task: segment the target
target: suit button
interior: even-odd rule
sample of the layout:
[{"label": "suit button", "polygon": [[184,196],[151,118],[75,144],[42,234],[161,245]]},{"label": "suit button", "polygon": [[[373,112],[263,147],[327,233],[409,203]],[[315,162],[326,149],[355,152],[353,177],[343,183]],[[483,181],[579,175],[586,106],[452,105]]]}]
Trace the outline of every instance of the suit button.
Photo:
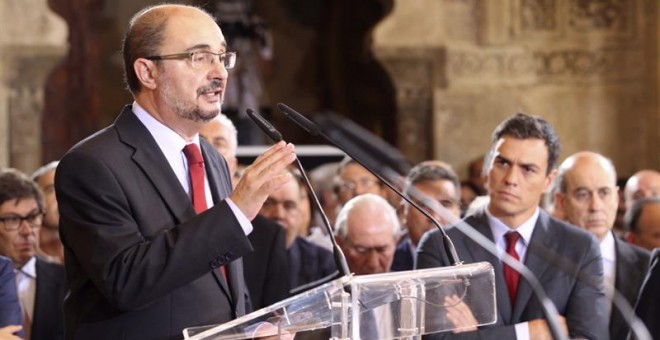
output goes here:
[{"label": "suit button", "polygon": [[220,267],[221,263],[221,262],[217,260],[219,259],[213,259],[215,260],[211,261],[210,265],[212,269],[216,269],[216,268]]}]

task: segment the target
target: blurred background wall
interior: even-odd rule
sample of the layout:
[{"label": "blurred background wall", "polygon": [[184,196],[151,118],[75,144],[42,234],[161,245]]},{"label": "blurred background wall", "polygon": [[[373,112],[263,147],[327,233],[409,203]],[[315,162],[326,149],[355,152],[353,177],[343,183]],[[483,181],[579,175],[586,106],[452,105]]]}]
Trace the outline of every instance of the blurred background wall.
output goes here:
[{"label": "blurred background wall", "polygon": [[[306,114],[333,111],[349,117],[399,148],[412,163],[435,157],[451,163],[464,178],[468,162],[484,154],[490,145],[490,134],[499,121],[519,110],[544,117],[557,128],[563,145],[562,158],[579,150],[595,150],[612,158],[621,176],[627,176],[641,168],[660,168],[660,109],[658,105],[658,40],[659,36],[657,0],[332,0],[246,0],[180,1],[202,6],[215,13],[222,13],[220,24],[226,35],[231,32],[230,48],[248,49],[238,56],[256,74],[231,74],[230,82],[249,85],[237,89],[236,104],[226,105],[229,115],[239,123],[244,143],[259,143],[263,140],[244,120],[244,107],[249,104],[270,118],[284,133],[286,139],[299,144],[319,143],[285,120],[274,107],[280,101]],[[121,39],[131,15],[144,6],[161,2],[144,0],[5,0],[0,2],[0,164],[30,172],[45,162],[57,159],[71,146],[94,131],[108,125],[131,99],[122,82]],[[259,96],[245,99],[244,94],[255,88],[258,81]]]}]

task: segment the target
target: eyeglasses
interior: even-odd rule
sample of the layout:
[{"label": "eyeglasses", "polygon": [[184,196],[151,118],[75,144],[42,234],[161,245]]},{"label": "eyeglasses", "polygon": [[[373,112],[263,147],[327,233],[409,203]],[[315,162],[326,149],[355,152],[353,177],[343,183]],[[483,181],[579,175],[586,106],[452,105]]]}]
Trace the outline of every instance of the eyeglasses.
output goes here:
[{"label": "eyeglasses", "polygon": [[9,216],[0,217],[0,222],[3,226],[6,231],[15,231],[19,229],[23,221],[27,221],[30,227],[34,229],[40,227],[42,223],[43,219],[44,213],[40,211],[34,212],[24,216],[15,215]]},{"label": "eyeglasses", "polygon": [[391,253],[394,249],[395,248],[389,245],[383,245],[379,246],[369,247],[358,245],[352,245],[352,244],[348,246],[358,254],[361,255],[366,255],[371,253],[374,252],[379,255],[386,255]]},{"label": "eyeglasses", "polygon": [[208,51],[197,51],[195,52],[190,52],[156,56],[149,56],[144,58],[150,60],[187,59],[191,59],[191,65],[194,69],[209,67],[216,64],[218,60],[224,65],[225,69],[231,69],[235,66],[237,57],[235,52],[216,53]]},{"label": "eyeglasses", "polygon": [[369,189],[380,183],[377,179],[361,178],[356,181],[348,180],[350,181],[340,181],[338,184],[338,189],[341,191],[355,191],[359,184],[363,189]]},{"label": "eyeglasses", "polygon": [[416,199],[413,198],[412,200],[427,211],[427,212],[431,213],[438,208],[438,203],[442,206],[447,209],[452,209],[461,205],[456,201],[452,199],[447,198],[436,200],[428,198]]}]

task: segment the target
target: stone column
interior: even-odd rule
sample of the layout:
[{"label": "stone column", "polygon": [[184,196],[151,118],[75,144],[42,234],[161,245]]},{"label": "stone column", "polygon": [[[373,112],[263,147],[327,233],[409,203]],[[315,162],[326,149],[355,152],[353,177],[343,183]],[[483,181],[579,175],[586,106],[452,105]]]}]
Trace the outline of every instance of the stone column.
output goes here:
[{"label": "stone column", "polygon": [[25,172],[30,173],[41,165],[41,115],[43,108],[44,82],[53,67],[67,51],[66,42],[67,30],[65,22],[49,10],[46,0],[0,0],[0,21],[3,27],[0,31],[0,167],[14,167]]}]

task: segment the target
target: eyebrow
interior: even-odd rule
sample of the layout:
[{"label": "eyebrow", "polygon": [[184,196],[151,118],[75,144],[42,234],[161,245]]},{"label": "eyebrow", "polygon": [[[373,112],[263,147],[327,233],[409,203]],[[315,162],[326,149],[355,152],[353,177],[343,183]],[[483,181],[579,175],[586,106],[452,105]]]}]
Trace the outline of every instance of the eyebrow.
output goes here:
[{"label": "eyebrow", "polygon": [[[195,45],[186,49],[186,51],[192,52],[192,51],[204,49],[209,50],[211,49],[211,46],[208,44],[198,44],[196,45]],[[226,50],[227,46],[226,41],[223,41],[222,44],[222,50]]]},{"label": "eyebrow", "polygon": [[514,162],[511,160],[505,157],[500,154],[499,154],[494,158],[505,161],[511,164],[514,164],[521,167],[528,167],[538,169],[540,170],[541,168],[540,166],[534,163],[526,163]]}]

